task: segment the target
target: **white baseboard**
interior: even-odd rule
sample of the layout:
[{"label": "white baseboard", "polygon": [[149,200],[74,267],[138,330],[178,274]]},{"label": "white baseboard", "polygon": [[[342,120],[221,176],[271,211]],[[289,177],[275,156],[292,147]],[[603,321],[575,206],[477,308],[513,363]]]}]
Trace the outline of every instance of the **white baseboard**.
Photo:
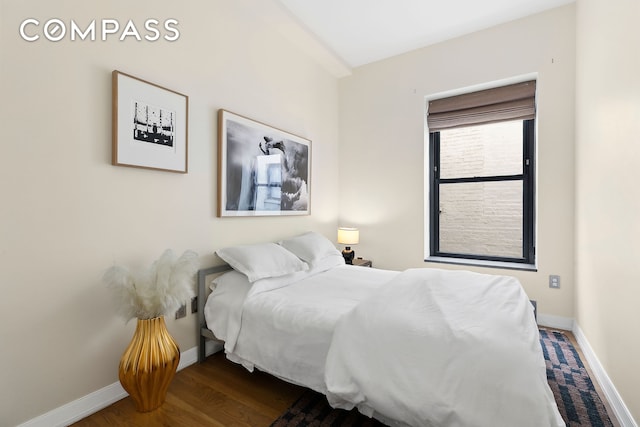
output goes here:
[{"label": "white baseboard", "polygon": [[179,364],[177,368],[177,372],[197,362],[197,347],[194,347],[181,353]]},{"label": "white baseboard", "polygon": [[[86,417],[124,398],[128,395],[118,381],[98,390],[19,425],[18,427],[65,427]],[[177,370],[181,370],[197,362],[197,347],[194,347],[181,353],[180,361]],[[216,346],[214,342],[207,342],[206,350],[206,354],[209,355],[222,348]]]},{"label": "white baseboard", "polygon": [[541,313],[538,313],[537,318],[537,322],[539,326],[540,326],[571,331],[573,330],[574,322],[574,318],[569,318],[553,315]]},{"label": "white baseboard", "polygon": [[577,323],[574,323],[573,333],[580,348],[585,357],[586,361],[591,369],[595,378],[602,390],[614,413],[612,415],[616,417],[622,427],[638,427],[638,425],[632,416],[608,375],[601,364],[583,332]]},{"label": "white baseboard", "polygon": [[67,426],[88,416],[106,407],[127,396],[126,392],[122,387],[119,382],[116,382],[69,403],[19,425],[18,427],[52,427],[50,426],[62,427]]}]

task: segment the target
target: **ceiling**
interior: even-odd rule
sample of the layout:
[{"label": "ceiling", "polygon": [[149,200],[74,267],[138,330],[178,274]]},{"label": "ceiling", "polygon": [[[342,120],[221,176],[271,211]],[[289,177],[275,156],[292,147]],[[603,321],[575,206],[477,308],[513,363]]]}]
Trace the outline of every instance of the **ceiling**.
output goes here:
[{"label": "ceiling", "polygon": [[446,40],[567,4],[575,0],[371,0],[279,0],[294,20],[310,33],[322,45],[333,53],[348,67],[353,68]]}]

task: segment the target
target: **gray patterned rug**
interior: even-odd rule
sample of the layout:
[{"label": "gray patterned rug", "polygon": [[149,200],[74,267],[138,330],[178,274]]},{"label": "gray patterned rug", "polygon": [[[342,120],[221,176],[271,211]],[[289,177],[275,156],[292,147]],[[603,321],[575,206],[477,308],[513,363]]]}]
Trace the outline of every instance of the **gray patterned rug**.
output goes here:
[{"label": "gray patterned rug", "polygon": [[[547,367],[547,377],[560,412],[568,427],[613,427],[602,401],[596,392],[588,373],[577,352],[566,335],[560,332],[540,329],[540,339]],[[348,411],[331,408],[322,394],[308,390],[271,425],[271,427],[374,427],[385,425],[362,415],[356,410]]]},{"label": "gray patterned rug", "polygon": [[576,350],[566,335],[560,332],[540,329],[540,338],[547,368],[547,378],[554,395],[557,405],[562,416],[568,426],[610,427],[612,424],[602,401],[596,391],[587,371]]}]

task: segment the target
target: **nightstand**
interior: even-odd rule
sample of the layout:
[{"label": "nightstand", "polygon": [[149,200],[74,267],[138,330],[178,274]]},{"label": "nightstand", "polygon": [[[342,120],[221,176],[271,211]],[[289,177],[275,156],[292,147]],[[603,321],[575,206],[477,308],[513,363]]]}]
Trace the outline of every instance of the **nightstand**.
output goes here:
[{"label": "nightstand", "polygon": [[352,265],[356,266],[367,267],[372,267],[372,262],[373,261],[360,258],[355,258],[353,261]]}]

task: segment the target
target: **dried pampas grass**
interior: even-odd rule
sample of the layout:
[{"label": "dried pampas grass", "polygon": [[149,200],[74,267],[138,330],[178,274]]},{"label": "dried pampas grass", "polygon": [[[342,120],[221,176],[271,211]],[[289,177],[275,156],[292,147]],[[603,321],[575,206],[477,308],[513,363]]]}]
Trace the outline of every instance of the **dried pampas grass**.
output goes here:
[{"label": "dried pampas grass", "polygon": [[114,266],[108,269],[103,276],[103,282],[113,291],[119,314],[128,321],[134,318],[143,319],[150,319],[175,312],[178,308],[195,295],[194,290],[194,281],[197,270],[197,254],[192,251],[186,251],[178,259],[169,248],[151,266],[147,271],[135,274],[124,267]]}]

